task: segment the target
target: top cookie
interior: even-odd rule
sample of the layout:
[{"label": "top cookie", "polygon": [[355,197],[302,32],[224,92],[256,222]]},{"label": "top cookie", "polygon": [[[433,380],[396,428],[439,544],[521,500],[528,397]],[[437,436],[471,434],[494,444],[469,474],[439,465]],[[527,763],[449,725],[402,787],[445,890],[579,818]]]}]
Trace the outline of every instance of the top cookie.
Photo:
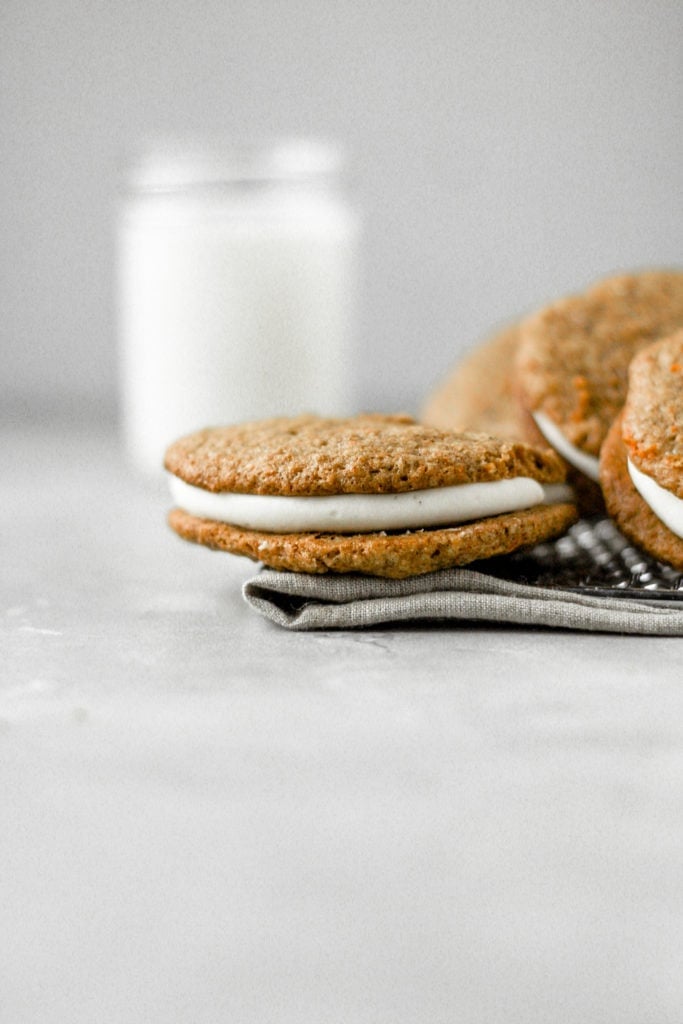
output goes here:
[{"label": "top cookie", "polygon": [[596,458],[608,430],[626,398],[628,367],[634,355],[648,344],[683,327],[683,273],[675,271],[648,271],[639,274],[623,275],[601,281],[582,294],[562,299],[528,318],[521,326],[517,363],[517,373],[523,404],[533,413],[543,413],[558,426],[571,445]]},{"label": "top cookie", "polygon": [[446,378],[436,386],[425,402],[421,416],[423,422],[444,429],[469,430],[486,433],[512,440],[529,440],[527,424],[521,410],[513,380],[514,363],[519,339],[519,327],[514,325],[504,329],[471,350],[454,366]]},{"label": "top cookie", "polygon": [[622,437],[629,458],[636,468],[654,479],[658,484],[678,497],[683,499],[683,329],[673,335],[647,347],[633,359],[629,372],[629,390],[622,421]]},{"label": "top cookie", "polygon": [[526,476],[545,484],[564,480],[564,466],[553,452],[477,434],[458,434],[421,424],[406,416],[365,415],[346,419],[327,419],[306,415],[201,430],[175,442],[166,452],[165,467],[188,484],[215,492],[310,496],[355,493],[393,493]]}]

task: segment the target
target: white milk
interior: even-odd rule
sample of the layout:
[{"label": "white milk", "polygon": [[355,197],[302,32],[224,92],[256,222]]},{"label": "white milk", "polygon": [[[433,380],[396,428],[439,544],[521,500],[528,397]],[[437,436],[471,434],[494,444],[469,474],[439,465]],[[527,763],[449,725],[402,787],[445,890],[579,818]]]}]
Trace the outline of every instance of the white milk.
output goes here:
[{"label": "white milk", "polygon": [[355,288],[357,219],[336,194],[328,151],[301,146],[256,154],[196,156],[146,166],[122,211],[119,234],[120,314],[122,385],[122,423],[127,449],[134,463],[144,471],[159,472],[166,446],[182,434],[206,426],[302,412],[342,415],[352,411],[351,370]]}]

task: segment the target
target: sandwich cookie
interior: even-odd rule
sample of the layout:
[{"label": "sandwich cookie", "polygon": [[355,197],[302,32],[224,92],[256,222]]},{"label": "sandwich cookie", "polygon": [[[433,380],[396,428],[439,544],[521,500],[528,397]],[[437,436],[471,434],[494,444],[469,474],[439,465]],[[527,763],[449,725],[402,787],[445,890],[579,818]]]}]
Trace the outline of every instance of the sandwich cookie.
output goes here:
[{"label": "sandwich cookie", "polygon": [[165,458],[175,505],[169,516],[170,526],[183,538],[250,558],[274,568],[308,573],[355,572],[399,579],[502,554],[561,534],[578,518],[571,491],[564,482],[564,466],[553,452],[481,435],[444,431],[418,423],[408,416],[365,415],[347,419],[327,419],[311,416],[280,418],[200,431],[171,444]]},{"label": "sandwich cookie", "polygon": [[508,327],[469,351],[434,388],[425,401],[420,417],[422,422],[444,429],[480,432],[511,440],[529,440],[526,418],[522,414],[514,382],[514,367],[519,335],[518,325]]},{"label": "sandwich cookie", "polygon": [[659,338],[666,336],[683,326],[683,273],[675,271],[647,271],[637,274],[621,275],[599,282],[581,294],[562,299],[522,321],[516,363],[516,377],[521,401],[542,436],[597,491],[600,449],[609,429],[622,407],[626,396],[629,364],[636,353]]},{"label": "sandwich cookie", "polygon": [[600,463],[600,477],[608,510],[625,536],[654,557],[683,571],[683,330],[642,350],[634,359],[629,370],[629,387],[624,409],[613,425],[603,446]]}]

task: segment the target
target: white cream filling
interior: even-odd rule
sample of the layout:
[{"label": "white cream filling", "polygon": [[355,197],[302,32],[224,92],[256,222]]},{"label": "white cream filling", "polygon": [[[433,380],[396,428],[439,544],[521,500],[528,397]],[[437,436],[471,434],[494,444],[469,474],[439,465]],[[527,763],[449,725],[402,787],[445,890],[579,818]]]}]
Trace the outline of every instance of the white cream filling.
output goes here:
[{"label": "white cream filling", "polygon": [[534,412],[532,415],[539,429],[551,446],[568,462],[591,479],[598,482],[599,478],[599,459],[582,451],[568,441],[559,428],[548,416],[541,412]]},{"label": "white cream filling", "polygon": [[633,484],[643,499],[657,517],[677,536],[683,539],[683,500],[661,486],[652,478],[636,468],[631,461],[627,459],[628,470]]},{"label": "white cream filling", "polygon": [[284,533],[307,532],[333,532],[348,533],[418,528],[464,522],[544,504],[551,504],[574,500],[573,490],[565,484],[543,485],[533,479],[524,477],[399,493],[353,494],[302,497],[241,494],[230,492],[210,492],[186,483],[175,476],[170,477],[171,494],[178,507],[196,517],[225,522],[247,529]]}]

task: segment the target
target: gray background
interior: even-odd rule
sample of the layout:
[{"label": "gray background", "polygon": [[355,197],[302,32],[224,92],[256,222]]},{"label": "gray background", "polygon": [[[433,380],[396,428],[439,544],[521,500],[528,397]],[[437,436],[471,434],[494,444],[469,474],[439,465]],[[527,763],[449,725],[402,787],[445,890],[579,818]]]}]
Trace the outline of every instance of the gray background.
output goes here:
[{"label": "gray background", "polygon": [[328,0],[248,0],[192,4],[171,0],[83,4],[74,0],[4,0],[0,6],[2,189],[0,193],[1,352],[0,397],[6,407],[17,402],[31,416],[60,405],[75,412],[90,405],[113,415],[117,391],[113,228],[122,154],[144,134],[265,131],[338,137],[353,152],[353,189],[365,216],[360,350],[356,376],[359,407],[415,409],[428,388],[462,350],[510,317],[612,270],[680,261],[682,131],[681,127],[683,7],[679,0],[489,3],[332,2]]}]

